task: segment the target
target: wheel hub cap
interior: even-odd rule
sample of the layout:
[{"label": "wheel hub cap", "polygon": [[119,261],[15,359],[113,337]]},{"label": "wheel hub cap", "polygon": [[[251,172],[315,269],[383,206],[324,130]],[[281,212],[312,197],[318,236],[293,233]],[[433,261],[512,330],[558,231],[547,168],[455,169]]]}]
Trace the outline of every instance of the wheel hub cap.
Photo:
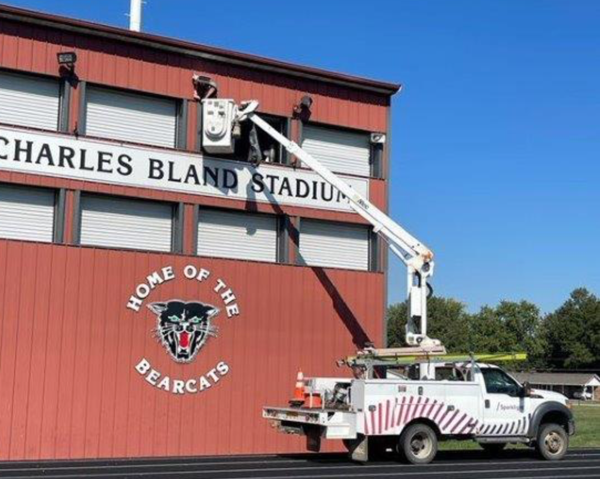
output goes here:
[{"label": "wheel hub cap", "polygon": [[563,444],[562,439],[558,433],[552,432],[547,435],[545,439],[545,443],[548,450],[551,454],[556,454],[560,452],[562,448]]},{"label": "wheel hub cap", "polygon": [[412,452],[416,456],[421,457],[426,456],[430,453],[431,445],[429,438],[424,435],[419,434],[414,436],[410,444]]}]

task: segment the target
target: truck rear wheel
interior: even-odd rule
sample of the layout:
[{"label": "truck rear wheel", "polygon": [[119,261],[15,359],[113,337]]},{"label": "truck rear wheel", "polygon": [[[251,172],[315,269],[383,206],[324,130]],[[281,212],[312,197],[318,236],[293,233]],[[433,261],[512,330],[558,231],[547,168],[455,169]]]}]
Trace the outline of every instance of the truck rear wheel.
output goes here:
[{"label": "truck rear wheel", "polygon": [[562,459],[566,454],[568,447],[568,436],[563,427],[558,424],[549,423],[551,424],[546,424],[541,427],[537,437],[536,450],[544,459],[553,461]]},{"label": "truck rear wheel", "polygon": [[398,446],[398,451],[402,457],[412,464],[428,464],[433,460],[437,452],[438,444],[437,436],[431,427],[424,424],[415,424],[410,426],[401,434]]}]

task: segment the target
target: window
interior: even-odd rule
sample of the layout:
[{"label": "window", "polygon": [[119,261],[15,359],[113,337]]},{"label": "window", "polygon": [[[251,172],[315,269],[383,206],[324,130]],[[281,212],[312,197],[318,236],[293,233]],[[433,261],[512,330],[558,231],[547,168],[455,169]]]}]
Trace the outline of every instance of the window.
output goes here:
[{"label": "window", "polygon": [[332,223],[316,220],[302,219],[300,224],[299,257],[300,264],[311,266],[335,267],[352,269],[369,270],[370,228],[360,225],[353,225],[338,223]]},{"label": "window", "polygon": [[108,247],[160,251],[171,251],[173,240],[173,226],[174,206],[170,204],[149,201],[82,194],[81,198],[80,243],[84,245],[92,245]]},{"label": "window", "polygon": [[56,198],[56,192],[49,189],[0,184],[0,237],[10,239],[16,239],[46,242],[53,242],[54,225]]},{"label": "window", "polygon": [[165,147],[176,147],[178,115],[178,102],[172,99],[89,86],[85,92],[86,102],[85,131],[87,135]]},{"label": "window", "polygon": [[325,166],[334,172],[369,177],[371,172],[370,159],[371,148],[369,133],[337,129],[312,125],[304,125],[302,135],[302,147]]},{"label": "window", "polygon": [[442,380],[453,381],[468,381],[468,371],[454,366],[444,366],[442,367],[435,367],[435,380],[442,381]]},{"label": "window", "polygon": [[[262,161],[274,163],[287,163],[287,152],[283,146],[260,128],[256,127],[257,138],[262,156]],[[242,161],[250,161],[250,136],[253,123],[249,121],[241,122],[241,133],[240,138],[236,140],[234,153],[226,157]],[[288,137],[288,121],[286,118],[262,114],[261,112],[260,117],[281,134]]]},{"label": "window", "polygon": [[197,251],[198,255],[252,260],[270,262],[276,262],[278,258],[278,224],[277,217],[272,215],[206,209],[199,212],[197,235]]},{"label": "window", "polygon": [[9,73],[2,71],[0,75],[0,123],[52,130],[58,130],[60,100],[60,85],[58,80],[35,76]]},{"label": "window", "polygon": [[490,394],[506,394],[512,396],[517,396],[521,388],[515,381],[502,370],[494,368],[482,368],[481,371],[483,375],[487,392]]}]

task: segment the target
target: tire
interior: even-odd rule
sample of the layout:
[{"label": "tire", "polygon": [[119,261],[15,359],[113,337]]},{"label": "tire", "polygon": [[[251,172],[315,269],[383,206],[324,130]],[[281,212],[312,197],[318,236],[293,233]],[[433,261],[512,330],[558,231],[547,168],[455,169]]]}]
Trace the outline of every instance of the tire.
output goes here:
[{"label": "tire", "polygon": [[565,455],[568,449],[569,439],[567,434],[563,427],[557,424],[552,423],[542,425],[538,433],[536,445],[536,449],[539,455],[544,459],[552,461],[561,460]]},{"label": "tire", "polygon": [[410,426],[401,434],[398,446],[398,451],[402,458],[413,464],[427,464],[431,462],[437,454],[438,444],[437,436],[433,429],[425,424],[415,424]]},{"label": "tire", "polygon": [[507,443],[481,443],[480,445],[486,453],[491,454],[489,455],[495,456],[499,455],[505,448],[507,445]]}]

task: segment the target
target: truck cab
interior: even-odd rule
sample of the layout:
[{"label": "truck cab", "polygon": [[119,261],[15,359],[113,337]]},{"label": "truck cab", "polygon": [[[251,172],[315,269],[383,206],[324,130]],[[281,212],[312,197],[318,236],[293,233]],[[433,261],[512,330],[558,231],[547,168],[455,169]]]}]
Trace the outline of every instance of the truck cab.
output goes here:
[{"label": "truck cab", "polygon": [[304,388],[306,399],[303,404],[285,408],[264,407],[262,415],[283,432],[306,435],[309,450],[319,450],[321,439],[342,439],[353,459],[365,463],[369,458],[369,449],[392,448],[409,462],[421,464],[430,462],[435,456],[439,441],[451,439],[474,440],[490,453],[496,454],[508,444],[521,443],[535,448],[541,457],[550,460],[562,459],[567,451],[569,438],[575,432],[573,416],[566,397],[555,392],[533,390],[526,384],[521,384],[497,365],[469,361],[426,361],[403,365],[382,363],[376,361],[364,362],[362,369],[353,363],[354,378],[308,378]]}]

